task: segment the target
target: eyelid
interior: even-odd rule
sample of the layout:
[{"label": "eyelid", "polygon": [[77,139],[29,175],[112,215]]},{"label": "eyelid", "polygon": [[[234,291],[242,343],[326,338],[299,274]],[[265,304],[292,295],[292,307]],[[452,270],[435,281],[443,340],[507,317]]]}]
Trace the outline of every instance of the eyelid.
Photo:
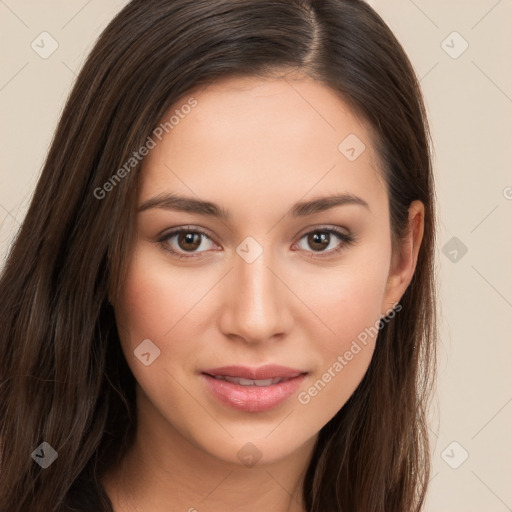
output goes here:
[{"label": "eyelid", "polygon": [[305,228],[295,236],[299,239],[311,233],[322,231],[333,231],[337,233],[342,235],[351,236],[351,231],[347,228],[342,226],[338,226],[329,224],[314,224]]},{"label": "eyelid", "polygon": [[157,236],[157,241],[165,240],[172,236],[181,232],[197,232],[202,234],[209,239],[213,241],[213,237],[204,229],[200,227],[192,225],[185,225],[172,228],[167,228]]}]

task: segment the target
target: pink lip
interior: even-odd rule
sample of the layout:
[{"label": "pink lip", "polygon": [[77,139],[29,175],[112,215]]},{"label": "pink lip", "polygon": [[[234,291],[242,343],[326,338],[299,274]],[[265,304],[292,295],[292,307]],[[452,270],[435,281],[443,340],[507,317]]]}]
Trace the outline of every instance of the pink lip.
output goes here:
[{"label": "pink lip", "polygon": [[[278,406],[290,397],[298,388],[306,376],[306,372],[299,370],[273,365],[268,365],[258,368],[252,368],[237,366],[230,366],[203,371],[201,375],[211,393],[222,403],[236,409],[248,412],[262,412]],[[281,382],[267,386],[245,386],[213,378],[215,375],[235,377],[256,380],[264,380],[272,378],[283,378],[288,379]]]}]

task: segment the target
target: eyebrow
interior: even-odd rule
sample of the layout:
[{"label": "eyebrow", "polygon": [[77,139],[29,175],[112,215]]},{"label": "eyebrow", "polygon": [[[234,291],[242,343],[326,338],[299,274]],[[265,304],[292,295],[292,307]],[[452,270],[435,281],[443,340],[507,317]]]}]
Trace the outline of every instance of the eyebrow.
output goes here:
[{"label": "eyebrow", "polygon": [[[228,220],[232,217],[227,210],[212,202],[205,201],[170,193],[164,193],[154,197],[144,202],[137,210],[140,212],[155,208],[193,213],[201,215],[210,216],[224,220]],[[371,211],[369,205],[364,199],[352,194],[345,193],[343,194],[335,194],[319,198],[309,201],[296,202],[292,207],[286,216],[297,217],[303,217],[328,210],[338,206],[351,205],[359,205]]]}]

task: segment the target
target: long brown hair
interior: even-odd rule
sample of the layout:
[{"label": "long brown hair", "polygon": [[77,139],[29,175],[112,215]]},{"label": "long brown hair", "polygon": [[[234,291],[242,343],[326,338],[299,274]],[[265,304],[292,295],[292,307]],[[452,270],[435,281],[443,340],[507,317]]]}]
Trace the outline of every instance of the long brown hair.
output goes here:
[{"label": "long brown hair", "polygon": [[[402,298],[400,312],[382,324],[371,364],[361,383],[343,408],[321,429],[302,489],[308,512],[410,512],[422,509],[431,463],[427,426],[427,406],[435,374],[436,313],[434,263],[435,230],[433,181],[429,130],[418,80],[399,42],[376,12],[362,0],[133,0],[114,18],[101,35],[79,75],[65,107],[29,209],[11,249],[0,282],[0,436],[1,440],[0,511],[8,512],[85,510],[85,501],[99,497],[95,510],[113,510],[99,480],[105,469],[120,459],[133,441],[136,429],[135,380],[122,353],[110,298],[119,295],[132,241],[140,162],[128,170],[104,193],[97,193],[144,143],[171,106],[194,88],[234,75],[269,76],[285,69],[301,71],[333,88],[372,129],[389,195],[390,221],[394,242],[406,235],[409,203],[418,199],[425,205],[424,235],[413,279]],[[44,470],[30,456],[43,441],[55,449],[59,457]]]}]

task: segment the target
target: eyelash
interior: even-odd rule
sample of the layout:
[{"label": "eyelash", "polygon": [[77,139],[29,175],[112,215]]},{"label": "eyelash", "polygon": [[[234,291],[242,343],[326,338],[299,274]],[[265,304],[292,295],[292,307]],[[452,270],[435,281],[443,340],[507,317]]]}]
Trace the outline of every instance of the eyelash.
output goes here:
[{"label": "eyelash", "polygon": [[[307,256],[310,258],[317,258],[330,257],[341,252],[349,246],[354,245],[356,240],[354,236],[350,234],[347,234],[336,228],[332,227],[325,228],[321,227],[310,231],[302,235],[299,240],[300,240],[309,235],[316,233],[327,233],[332,234],[339,238],[342,243],[336,248],[325,252],[305,251],[307,252],[311,252],[311,256]],[[170,248],[167,242],[175,236],[183,233],[190,234],[190,233],[203,235],[206,238],[213,241],[207,233],[199,228],[191,227],[184,227],[172,231],[161,236],[157,241],[161,246],[164,251],[172,254],[179,259],[197,258],[199,253],[191,253],[191,255],[187,255]]]}]

